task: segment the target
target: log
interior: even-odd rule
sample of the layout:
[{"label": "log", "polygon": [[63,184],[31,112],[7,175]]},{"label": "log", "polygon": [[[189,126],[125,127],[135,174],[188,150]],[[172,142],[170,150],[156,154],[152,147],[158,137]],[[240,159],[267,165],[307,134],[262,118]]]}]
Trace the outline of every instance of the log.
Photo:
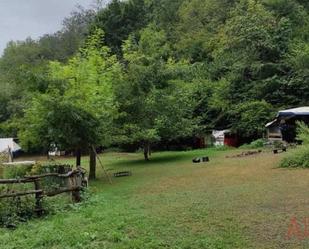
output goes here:
[{"label": "log", "polygon": [[27,183],[34,182],[34,179],[0,179],[0,184],[7,184],[22,183]]},{"label": "log", "polygon": [[0,194],[0,199],[3,198],[16,197],[30,195],[42,194],[44,192],[41,190],[30,190],[32,191],[28,191],[13,193],[9,193],[1,195]]},{"label": "log", "polygon": [[83,188],[80,187],[73,187],[69,188],[65,188],[57,189],[57,190],[45,193],[44,192],[44,196],[51,197],[55,196],[59,194],[70,192],[79,191]]},{"label": "log", "polygon": [[48,173],[40,175],[26,176],[24,177],[27,179],[36,179],[40,178],[53,177],[66,178],[70,177],[75,174],[77,174],[80,172],[75,170],[70,172],[69,172],[65,174],[52,173]]},{"label": "log", "polygon": [[44,193],[43,190],[34,190],[21,192],[13,193],[9,193],[1,195],[0,194],[0,199],[3,198],[16,197],[30,195],[35,195],[39,194],[42,198],[44,196],[51,197],[56,196],[56,195],[69,192],[79,191],[83,188],[79,187],[74,187],[70,188],[64,188],[49,192]]},{"label": "log", "polygon": [[114,173],[114,177],[121,177],[132,176],[132,173],[129,171],[122,171],[124,172],[120,172]]}]

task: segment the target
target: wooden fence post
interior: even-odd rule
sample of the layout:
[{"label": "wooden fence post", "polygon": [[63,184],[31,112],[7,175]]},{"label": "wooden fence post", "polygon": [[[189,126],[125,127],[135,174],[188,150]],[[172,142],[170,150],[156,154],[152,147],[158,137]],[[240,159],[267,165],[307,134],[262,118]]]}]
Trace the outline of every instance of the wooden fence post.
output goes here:
[{"label": "wooden fence post", "polygon": [[[38,216],[42,216],[43,212],[42,204],[42,200],[43,196],[42,197],[42,192],[39,192],[35,193],[35,201],[36,199],[35,207],[35,211]],[[34,179],[35,190],[37,191],[41,190],[41,188],[40,179],[36,178],[37,179]]]},{"label": "wooden fence post", "polygon": [[[77,175],[77,173],[75,173],[71,175],[68,179],[68,188],[79,188],[76,190],[72,191],[72,198],[73,202],[76,202],[77,203],[81,201],[80,191],[80,187],[82,186],[78,186]],[[79,172],[78,174],[80,174]]]},{"label": "wooden fence post", "polygon": [[12,151],[10,147],[8,147],[8,161],[9,163],[13,162],[13,155]]},{"label": "wooden fence post", "polygon": [[[87,187],[87,181],[84,177],[86,171],[80,167],[77,168],[79,169],[70,171],[65,174],[53,173],[48,173],[40,175],[32,176],[26,176],[20,179],[0,179],[0,184],[13,184],[34,183],[35,190],[31,190],[20,192],[12,191],[14,192],[9,192],[2,194],[0,192],[0,199],[5,198],[24,196],[31,195],[35,195],[35,213],[39,216],[43,215],[44,210],[42,205],[42,201],[43,197],[51,197],[60,194],[64,193],[71,192],[73,202],[80,202],[82,200],[80,191],[84,188],[82,187]],[[42,189],[41,183],[41,179],[45,178],[47,177],[58,177],[62,179],[66,179],[66,183],[67,187],[65,188],[60,188],[53,191],[47,192]]]}]

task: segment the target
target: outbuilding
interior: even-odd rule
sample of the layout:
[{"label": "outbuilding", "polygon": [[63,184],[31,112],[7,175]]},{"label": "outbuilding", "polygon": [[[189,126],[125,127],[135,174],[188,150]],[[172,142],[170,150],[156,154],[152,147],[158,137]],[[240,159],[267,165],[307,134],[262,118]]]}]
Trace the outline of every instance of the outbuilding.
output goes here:
[{"label": "outbuilding", "polygon": [[277,115],[276,119],[266,125],[267,132],[267,136],[268,140],[273,141],[285,141],[289,143],[296,142],[296,138],[297,134],[296,135],[297,122],[300,121],[309,124],[309,107],[305,106],[306,107],[301,107],[290,109],[279,111]]},{"label": "outbuilding", "polygon": [[236,147],[240,144],[238,144],[238,140],[236,134],[232,133],[231,130],[213,130],[212,135],[214,139],[214,145],[217,146],[223,146]]}]

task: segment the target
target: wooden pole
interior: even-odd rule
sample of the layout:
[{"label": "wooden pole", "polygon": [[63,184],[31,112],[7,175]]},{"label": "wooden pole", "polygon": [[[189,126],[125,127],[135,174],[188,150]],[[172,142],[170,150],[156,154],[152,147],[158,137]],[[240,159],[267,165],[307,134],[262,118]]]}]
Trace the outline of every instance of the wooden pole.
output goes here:
[{"label": "wooden pole", "polygon": [[108,180],[110,184],[112,184],[112,180],[106,170],[100,158],[96,152],[95,148],[96,147],[92,146],[93,153],[95,154],[99,162],[99,163],[101,166],[105,175]]},{"label": "wooden pole", "polygon": [[76,167],[80,167],[81,165],[81,149],[79,148],[77,149],[76,150]]},{"label": "wooden pole", "polygon": [[42,190],[29,190],[31,191],[27,191],[18,193],[9,193],[1,195],[0,194],[0,199],[2,198],[17,197],[23,196],[36,194],[40,192],[40,193],[44,193],[43,192]]},{"label": "wooden pole", "polygon": [[95,180],[96,178],[96,154],[92,147],[90,150],[90,154],[89,169],[89,180]]},{"label": "wooden pole", "polygon": [[77,180],[76,182],[77,172],[76,174],[70,175],[70,176],[67,180],[67,187],[68,191],[70,188],[72,195],[72,201],[75,202],[80,202],[81,200],[80,192],[79,191],[81,187],[82,186],[77,186]]},{"label": "wooden pole", "polygon": [[43,192],[41,189],[40,179],[36,179],[34,180],[35,190],[36,191],[35,196],[36,201],[35,204],[35,211],[38,216],[42,216],[43,212],[42,204]]},{"label": "wooden pole", "polygon": [[13,156],[12,151],[10,147],[8,147],[8,161],[9,163],[13,162]]}]

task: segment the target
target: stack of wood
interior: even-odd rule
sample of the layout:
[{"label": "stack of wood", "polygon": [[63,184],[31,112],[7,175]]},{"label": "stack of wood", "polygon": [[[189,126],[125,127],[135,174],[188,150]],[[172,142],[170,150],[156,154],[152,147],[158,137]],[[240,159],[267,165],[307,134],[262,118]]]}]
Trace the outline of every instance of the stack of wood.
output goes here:
[{"label": "stack of wood", "polygon": [[259,151],[249,151],[243,152],[240,154],[235,155],[231,156],[226,156],[226,158],[237,158],[250,156],[255,155],[262,153],[262,150],[257,150]]}]

